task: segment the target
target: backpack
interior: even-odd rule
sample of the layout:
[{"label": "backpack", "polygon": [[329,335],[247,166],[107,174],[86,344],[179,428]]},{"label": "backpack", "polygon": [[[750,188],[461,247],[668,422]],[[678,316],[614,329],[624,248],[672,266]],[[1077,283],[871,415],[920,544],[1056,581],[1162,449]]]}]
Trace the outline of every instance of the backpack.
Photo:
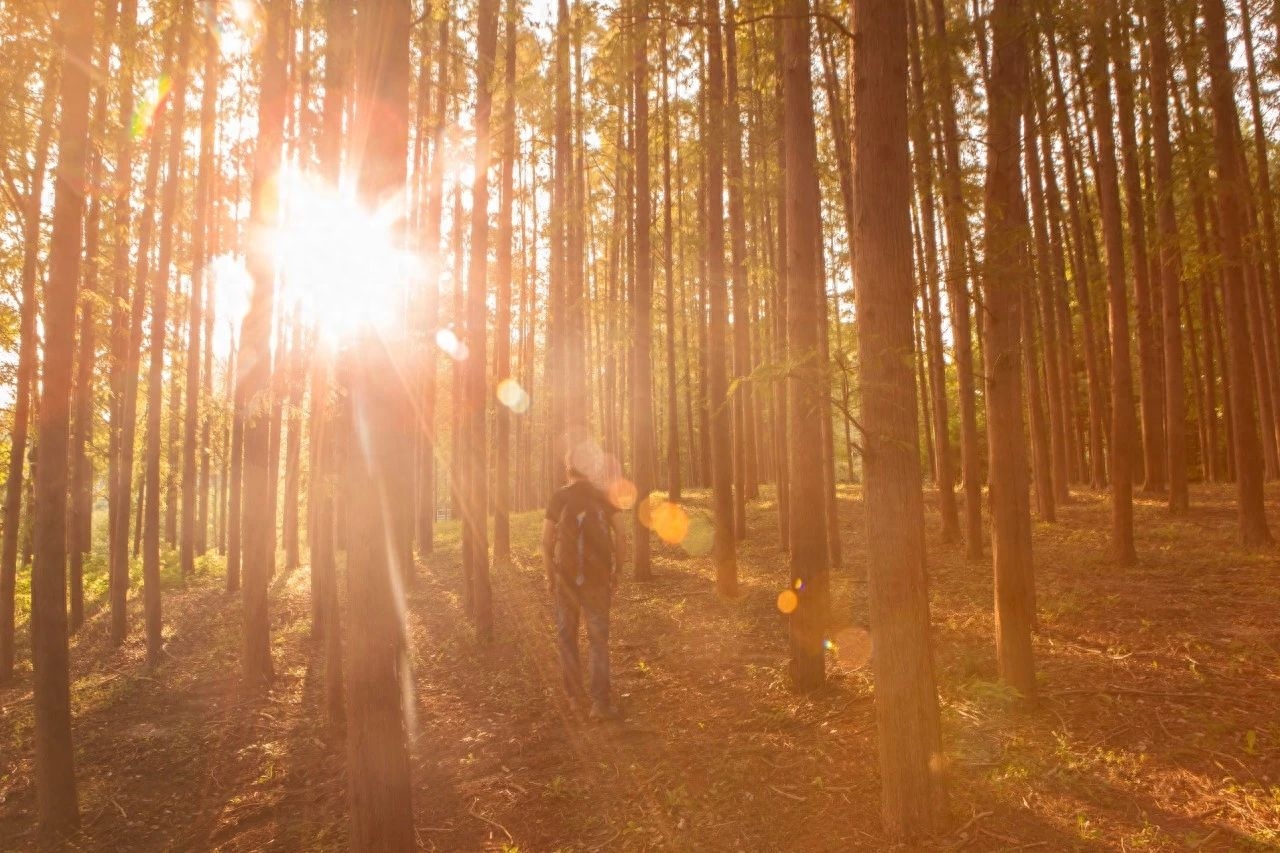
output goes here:
[{"label": "backpack", "polygon": [[611,526],[601,498],[582,489],[570,489],[557,525],[557,567],[562,577],[576,588],[587,584],[608,583],[613,569],[613,546]]}]

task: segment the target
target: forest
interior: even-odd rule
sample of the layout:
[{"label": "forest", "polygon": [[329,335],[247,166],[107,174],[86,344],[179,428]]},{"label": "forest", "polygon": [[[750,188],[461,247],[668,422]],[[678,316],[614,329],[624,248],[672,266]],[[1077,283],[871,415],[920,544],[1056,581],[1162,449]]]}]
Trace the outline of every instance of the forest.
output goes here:
[{"label": "forest", "polygon": [[[459,851],[1280,850],[1280,367],[1280,144],[1280,1],[1226,0],[0,0],[0,850]],[[590,654],[590,714],[577,649],[581,615]]]}]

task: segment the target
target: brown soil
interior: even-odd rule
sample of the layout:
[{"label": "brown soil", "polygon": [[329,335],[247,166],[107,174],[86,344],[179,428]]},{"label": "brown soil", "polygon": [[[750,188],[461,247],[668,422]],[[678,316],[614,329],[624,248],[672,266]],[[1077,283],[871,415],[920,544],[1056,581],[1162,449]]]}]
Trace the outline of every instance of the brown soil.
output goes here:
[{"label": "brown soil", "polygon": [[[493,571],[498,633],[491,647],[478,647],[460,607],[456,547],[443,547],[420,570],[409,600],[415,693],[412,748],[419,846],[436,850],[595,850],[834,851],[881,848],[872,692],[867,670],[860,497],[850,490],[843,501],[847,566],[835,573],[836,636],[830,689],[818,696],[793,696],[784,679],[785,624],[774,603],[786,577],[770,502],[759,503],[740,554],[743,595],[732,602],[715,597],[707,560],[662,547],[652,583],[624,585],[615,608],[613,667],[623,722],[597,725],[575,717],[560,695],[549,612],[535,555],[537,515],[516,519],[517,558]],[[930,562],[935,640],[954,821],[928,848],[978,850],[1280,850],[1280,558],[1274,550],[1250,554],[1235,546],[1231,489],[1194,489],[1192,514],[1172,521],[1158,500],[1138,502],[1139,566],[1119,570],[1108,555],[1109,508],[1103,495],[1079,494],[1055,525],[1036,524],[1041,702],[1035,711],[1021,711],[995,674],[989,562],[966,563],[956,548],[940,545],[931,516]],[[101,613],[73,640],[75,733],[83,828],[65,847],[82,850],[328,850],[345,846],[344,753],[319,716],[319,676],[308,645],[309,582],[305,568],[273,581],[276,684],[267,696],[243,694],[238,682],[239,609],[211,575],[166,592],[167,661],[149,673],[138,637],[119,650],[109,650]],[[0,849],[34,849],[30,686],[26,678],[0,691]],[[702,548],[707,526],[694,500],[690,548]]]}]

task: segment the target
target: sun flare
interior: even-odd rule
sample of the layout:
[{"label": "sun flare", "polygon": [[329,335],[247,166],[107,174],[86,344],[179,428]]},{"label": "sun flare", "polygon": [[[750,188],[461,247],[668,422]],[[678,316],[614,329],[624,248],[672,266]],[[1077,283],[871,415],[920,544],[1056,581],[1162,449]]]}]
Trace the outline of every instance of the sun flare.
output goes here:
[{"label": "sun flare", "polygon": [[287,173],[280,180],[285,212],[271,243],[280,277],[284,305],[298,308],[322,336],[337,342],[364,328],[387,330],[402,320],[411,282],[421,277],[421,260],[406,249],[394,231],[403,205],[396,199],[370,212],[353,197],[310,175]]}]

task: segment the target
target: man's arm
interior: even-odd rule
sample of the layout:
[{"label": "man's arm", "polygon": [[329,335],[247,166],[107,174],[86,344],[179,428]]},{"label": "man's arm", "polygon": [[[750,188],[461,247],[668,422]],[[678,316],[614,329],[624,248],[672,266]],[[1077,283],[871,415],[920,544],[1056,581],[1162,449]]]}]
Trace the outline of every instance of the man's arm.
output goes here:
[{"label": "man's arm", "polygon": [[611,518],[615,551],[614,572],[614,583],[620,577],[627,558],[627,544],[624,519],[624,512],[614,512]]},{"label": "man's arm", "polygon": [[544,519],[542,535],[542,548],[544,568],[548,590],[553,590],[555,577],[554,553],[556,534],[556,524],[548,519]]}]

